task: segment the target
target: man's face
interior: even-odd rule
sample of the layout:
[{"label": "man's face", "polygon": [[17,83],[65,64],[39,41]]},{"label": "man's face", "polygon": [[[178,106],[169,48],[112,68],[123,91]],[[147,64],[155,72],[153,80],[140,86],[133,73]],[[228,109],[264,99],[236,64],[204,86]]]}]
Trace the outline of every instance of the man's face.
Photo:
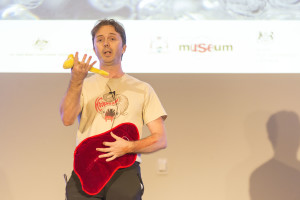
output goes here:
[{"label": "man's face", "polygon": [[96,33],[94,39],[94,51],[98,58],[100,62],[101,66],[108,66],[118,64],[122,63],[121,62],[121,57],[123,53],[124,53],[126,49],[126,45],[122,46],[122,39],[119,33],[115,31],[114,27],[110,25],[105,25],[100,28]]}]

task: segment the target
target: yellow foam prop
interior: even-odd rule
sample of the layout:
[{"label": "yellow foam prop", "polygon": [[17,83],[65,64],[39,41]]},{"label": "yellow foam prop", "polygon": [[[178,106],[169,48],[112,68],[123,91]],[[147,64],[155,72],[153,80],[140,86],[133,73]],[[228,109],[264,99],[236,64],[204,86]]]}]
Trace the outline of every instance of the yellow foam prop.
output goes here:
[{"label": "yellow foam prop", "polygon": [[[73,67],[74,63],[74,58],[73,54],[70,54],[65,62],[64,61],[63,67],[64,69],[68,69]],[[96,68],[92,67],[91,68],[89,71],[95,73],[106,76],[110,75],[109,74],[109,73],[103,70],[100,70]]]}]

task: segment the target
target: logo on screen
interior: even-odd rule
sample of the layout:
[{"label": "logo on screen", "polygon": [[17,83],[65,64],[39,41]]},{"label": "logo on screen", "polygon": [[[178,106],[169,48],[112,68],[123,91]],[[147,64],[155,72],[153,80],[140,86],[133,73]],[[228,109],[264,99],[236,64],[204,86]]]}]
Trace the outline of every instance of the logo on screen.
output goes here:
[{"label": "logo on screen", "polygon": [[160,36],[156,36],[158,37],[153,38],[150,43],[150,48],[151,52],[156,53],[164,53],[168,51],[168,45],[169,47],[167,40]]},{"label": "logo on screen", "polygon": [[200,43],[197,43],[193,44],[183,44],[179,45],[179,51],[182,52],[197,52],[201,53],[212,52],[232,52],[233,50],[233,45],[222,44],[218,44]]},{"label": "logo on screen", "polygon": [[34,42],[33,46],[35,46],[33,47],[41,51],[45,49],[47,46],[49,42],[47,40],[43,39],[38,39]]},{"label": "logo on screen", "polygon": [[265,42],[263,43],[267,42],[270,42],[274,40],[274,33],[272,32],[266,32],[260,31],[258,34],[258,42]]}]

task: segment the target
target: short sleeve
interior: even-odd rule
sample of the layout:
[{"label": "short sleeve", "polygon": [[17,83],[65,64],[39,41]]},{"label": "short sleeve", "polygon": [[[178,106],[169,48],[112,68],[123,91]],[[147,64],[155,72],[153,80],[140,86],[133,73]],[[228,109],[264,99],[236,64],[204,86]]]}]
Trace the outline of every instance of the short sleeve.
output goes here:
[{"label": "short sleeve", "polygon": [[162,117],[164,121],[167,117],[167,114],[160,101],[156,93],[153,88],[149,85],[147,83],[147,89],[146,89],[144,105],[143,110],[143,118],[144,124],[147,124],[152,121],[160,117]]}]

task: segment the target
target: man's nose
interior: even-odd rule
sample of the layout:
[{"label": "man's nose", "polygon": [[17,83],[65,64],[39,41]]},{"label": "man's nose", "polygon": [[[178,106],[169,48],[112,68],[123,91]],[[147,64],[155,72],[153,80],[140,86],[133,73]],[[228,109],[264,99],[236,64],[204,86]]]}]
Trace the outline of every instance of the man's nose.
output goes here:
[{"label": "man's nose", "polygon": [[104,47],[108,47],[109,45],[108,41],[106,39],[104,42]]}]

